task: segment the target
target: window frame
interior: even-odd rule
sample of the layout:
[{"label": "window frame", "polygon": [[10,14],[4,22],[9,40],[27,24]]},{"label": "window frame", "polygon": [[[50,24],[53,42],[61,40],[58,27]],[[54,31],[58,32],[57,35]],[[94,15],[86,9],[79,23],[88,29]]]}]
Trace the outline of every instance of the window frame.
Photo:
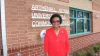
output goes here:
[{"label": "window frame", "polygon": [[[71,17],[71,13],[70,13],[70,21],[71,19],[75,19],[76,20],[76,24],[75,24],[76,25],[76,28],[75,29],[76,29],[75,31],[76,31],[76,33],[73,34],[70,33],[70,36],[77,36],[77,35],[81,35],[81,34],[88,34],[88,33],[91,33],[91,12],[90,11],[82,10],[80,9],[70,7],[70,11],[73,10],[76,15],[74,15],[74,17]],[[83,19],[83,21],[84,23],[83,23],[84,25],[83,25],[83,32],[80,33],[77,32],[78,31],[78,28],[77,28],[78,26],[77,26],[78,24],[77,24],[77,21],[78,19]],[[88,27],[89,27],[89,32],[87,28],[87,32],[85,31],[86,28],[85,27],[87,26],[85,25],[85,20],[89,20],[89,24],[88,24],[89,26]],[[82,18],[78,18],[77,12],[79,11],[79,12],[82,12]],[[89,15],[88,15],[88,18],[86,18],[84,16],[85,13],[88,13]],[[70,26],[70,29],[71,29],[71,26]],[[88,22],[87,22],[88,23]],[[71,24],[70,24],[71,25]],[[71,30],[70,31],[71,31]]]}]

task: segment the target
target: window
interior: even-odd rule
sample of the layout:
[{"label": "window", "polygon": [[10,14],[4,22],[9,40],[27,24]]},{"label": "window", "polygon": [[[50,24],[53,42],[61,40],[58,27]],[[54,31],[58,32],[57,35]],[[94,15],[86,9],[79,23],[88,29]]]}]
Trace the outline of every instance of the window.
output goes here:
[{"label": "window", "polygon": [[72,35],[76,35],[83,34],[90,33],[90,28],[91,30],[90,25],[91,27],[90,20],[90,12],[88,11],[78,9],[74,8],[70,8],[70,34]]}]

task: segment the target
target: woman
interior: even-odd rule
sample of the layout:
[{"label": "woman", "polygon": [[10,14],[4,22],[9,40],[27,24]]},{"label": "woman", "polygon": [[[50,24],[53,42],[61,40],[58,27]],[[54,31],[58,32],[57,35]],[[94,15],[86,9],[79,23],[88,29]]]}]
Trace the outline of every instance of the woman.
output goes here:
[{"label": "woman", "polygon": [[69,44],[68,35],[67,31],[63,28],[60,27],[61,22],[62,24],[62,19],[60,15],[58,14],[53,14],[50,19],[50,24],[51,22],[52,26],[51,28],[46,30],[46,34],[44,40],[44,51],[46,56],[69,56],[70,49]]}]

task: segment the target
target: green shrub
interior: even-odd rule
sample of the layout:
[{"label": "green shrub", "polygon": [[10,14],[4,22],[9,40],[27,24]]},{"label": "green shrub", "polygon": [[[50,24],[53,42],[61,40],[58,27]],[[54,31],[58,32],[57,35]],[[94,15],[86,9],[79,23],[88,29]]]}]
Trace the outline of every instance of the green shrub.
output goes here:
[{"label": "green shrub", "polygon": [[92,46],[88,48],[81,50],[72,54],[71,56],[94,56],[95,53],[100,52],[100,44],[99,44]]},{"label": "green shrub", "polygon": [[77,52],[70,56],[86,56],[86,52],[84,50],[80,50],[82,51]]},{"label": "green shrub", "polygon": [[86,56],[93,56],[94,55],[94,51],[93,48],[89,48],[87,51]]},{"label": "green shrub", "polygon": [[95,45],[93,48],[95,52],[95,53],[99,51],[100,51],[100,45]]}]

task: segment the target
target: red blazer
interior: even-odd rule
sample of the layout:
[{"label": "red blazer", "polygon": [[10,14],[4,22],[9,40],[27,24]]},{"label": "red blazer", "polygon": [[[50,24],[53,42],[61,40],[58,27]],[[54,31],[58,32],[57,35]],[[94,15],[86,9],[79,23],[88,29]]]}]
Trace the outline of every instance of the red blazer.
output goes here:
[{"label": "red blazer", "polygon": [[50,55],[48,56],[66,56],[66,54],[70,52],[70,47],[68,37],[68,33],[66,29],[65,31],[65,29],[60,27],[60,30],[58,36],[56,34],[54,30],[54,28],[51,28],[46,30],[46,34],[44,40],[44,52],[46,52]]}]

